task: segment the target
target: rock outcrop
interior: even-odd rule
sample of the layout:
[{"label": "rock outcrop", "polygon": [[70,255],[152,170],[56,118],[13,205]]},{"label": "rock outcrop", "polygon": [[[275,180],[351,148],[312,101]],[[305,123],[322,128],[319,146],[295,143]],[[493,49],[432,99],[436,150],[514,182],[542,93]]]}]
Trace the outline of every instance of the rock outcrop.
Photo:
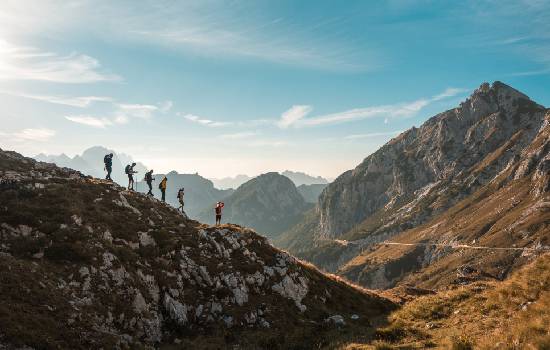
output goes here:
[{"label": "rock outcrop", "polygon": [[152,348],[170,344],[191,348],[219,348],[229,346],[260,348],[310,345],[323,339],[322,332],[325,317],[336,314],[348,318],[353,314],[361,314],[361,319],[354,323],[359,328],[369,327],[368,319],[382,314],[395,307],[392,303],[371,293],[364,292],[327,276],[269,245],[267,240],[250,230],[235,226],[210,227],[188,219],[172,207],[139,193],[126,191],[115,184],[85,176],[78,172],[25,158],[13,152],[0,151],[0,296],[0,348],[73,349],[106,348]]}]

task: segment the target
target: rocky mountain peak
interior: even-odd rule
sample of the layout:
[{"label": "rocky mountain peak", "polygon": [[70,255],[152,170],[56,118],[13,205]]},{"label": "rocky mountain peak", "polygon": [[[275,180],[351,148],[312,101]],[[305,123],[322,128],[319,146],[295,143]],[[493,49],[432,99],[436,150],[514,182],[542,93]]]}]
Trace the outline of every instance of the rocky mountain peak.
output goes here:
[{"label": "rocky mountain peak", "polygon": [[[343,174],[327,187],[318,199],[317,214],[319,219],[317,237],[331,238],[343,235],[370,217],[385,217],[388,221],[423,191],[434,191],[437,187],[442,194],[454,188],[461,188],[457,194],[440,202],[436,208],[442,210],[493,178],[533,140],[544,121],[545,108],[530,100],[526,95],[499,81],[492,84],[484,83],[456,108],[441,113],[431,118],[418,128],[412,128],[392,140],[368,157],[354,169]],[[370,226],[374,231],[398,232],[406,226],[395,225],[386,227]],[[413,225],[426,219],[438,211],[430,214],[422,209],[418,217],[410,219],[407,225]]]}]

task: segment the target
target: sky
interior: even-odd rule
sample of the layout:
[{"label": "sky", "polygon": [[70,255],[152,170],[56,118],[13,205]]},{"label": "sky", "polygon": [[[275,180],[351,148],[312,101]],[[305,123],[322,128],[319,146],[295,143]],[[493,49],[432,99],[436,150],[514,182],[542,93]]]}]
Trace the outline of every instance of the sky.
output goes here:
[{"label": "sky", "polygon": [[456,106],[483,82],[504,81],[547,107],[550,101],[550,0],[484,0],[442,1],[414,0],[364,1],[303,0],[299,1],[235,0],[167,1],[47,0],[1,0],[0,13],[0,147],[33,156],[39,153],[77,155],[90,146],[101,145],[130,155],[161,173],[173,170],[218,178],[240,174],[252,175],[288,169],[332,178],[355,166],[389,140],[412,126],[419,126],[431,116]]}]

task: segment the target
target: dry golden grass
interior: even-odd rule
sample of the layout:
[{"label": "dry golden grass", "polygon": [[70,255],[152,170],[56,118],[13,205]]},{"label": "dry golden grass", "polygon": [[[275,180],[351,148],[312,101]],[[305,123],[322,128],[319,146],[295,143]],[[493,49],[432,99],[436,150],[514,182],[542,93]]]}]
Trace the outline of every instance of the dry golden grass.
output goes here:
[{"label": "dry golden grass", "polygon": [[388,324],[377,329],[375,336],[379,340],[362,344],[358,342],[343,345],[339,348],[343,350],[360,349],[419,349],[424,348],[461,349],[550,349],[550,254],[545,254],[516,272],[508,279],[502,282],[478,282],[471,285],[440,292],[435,295],[422,296],[406,304],[388,317]]}]

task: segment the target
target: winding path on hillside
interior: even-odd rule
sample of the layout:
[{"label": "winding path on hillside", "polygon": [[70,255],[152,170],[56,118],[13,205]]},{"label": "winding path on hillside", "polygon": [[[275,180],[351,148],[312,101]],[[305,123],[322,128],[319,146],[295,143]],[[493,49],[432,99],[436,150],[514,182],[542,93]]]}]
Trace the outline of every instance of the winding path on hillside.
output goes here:
[{"label": "winding path on hillside", "polygon": [[[463,244],[455,243],[404,243],[398,242],[385,241],[377,243],[372,243],[375,245],[380,245],[413,246],[428,246],[447,247],[455,249],[468,249],[491,250],[508,250],[531,251],[543,251],[547,250],[550,251],[550,247],[546,246],[532,247],[501,247],[479,246]],[[355,245],[360,244],[361,241],[351,241],[336,239],[332,240],[332,241],[339,244],[344,246],[351,245]]]}]

